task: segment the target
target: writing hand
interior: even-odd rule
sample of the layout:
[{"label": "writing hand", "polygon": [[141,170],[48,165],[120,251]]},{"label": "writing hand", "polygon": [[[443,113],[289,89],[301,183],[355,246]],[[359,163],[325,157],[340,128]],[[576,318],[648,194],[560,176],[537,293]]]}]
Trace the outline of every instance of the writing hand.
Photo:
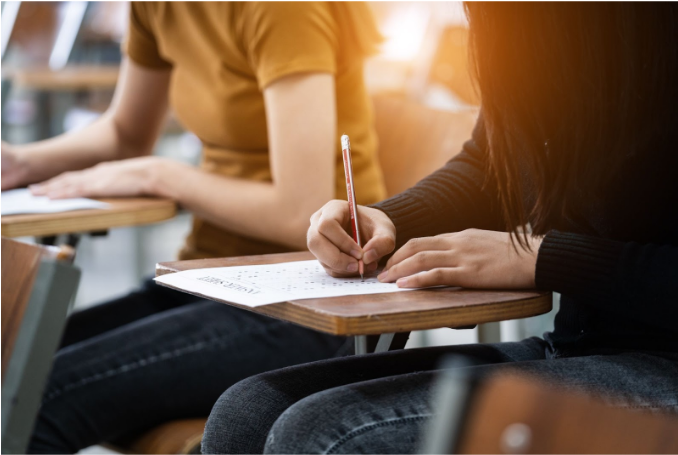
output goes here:
[{"label": "writing hand", "polygon": [[358,206],[358,218],[362,239],[365,243],[363,248],[359,247],[350,234],[350,215],[347,201],[334,200],[327,203],[311,217],[311,225],[307,234],[307,244],[309,249],[316,257],[323,266],[328,274],[334,277],[356,276],[358,272],[358,260],[362,259],[367,273],[373,272],[376,268],[380,259],[394,250],[396,236],[395,227],[389,217],[383,211],[363,206]]}]

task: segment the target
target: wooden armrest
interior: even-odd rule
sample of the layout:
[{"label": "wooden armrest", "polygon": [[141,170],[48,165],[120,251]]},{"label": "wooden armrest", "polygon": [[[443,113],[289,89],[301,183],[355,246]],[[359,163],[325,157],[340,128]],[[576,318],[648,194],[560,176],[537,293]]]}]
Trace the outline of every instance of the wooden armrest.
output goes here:
[{"label": "wooden armrest", "polygon": [[108,444],[112,448],[123,453],[144,454],[196,454],[200,453],[200,445],[207,418],[197,418],[172,421],[154,428],[128,443],[120,444]]}]

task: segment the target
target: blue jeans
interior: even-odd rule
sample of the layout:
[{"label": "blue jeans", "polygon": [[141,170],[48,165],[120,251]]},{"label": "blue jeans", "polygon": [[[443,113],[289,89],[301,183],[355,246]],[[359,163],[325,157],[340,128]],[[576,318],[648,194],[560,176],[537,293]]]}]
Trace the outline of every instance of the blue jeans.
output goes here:
[{"label": "blue jeans", "polygon": [[547,381],[598,395],[619,406],[678,412],[678,353],[620,352],[583,352],[578,357],[560,357],[540,338],[531,338],[521,342],[417,349],[318,361],[309,364],[290,367],[250,377],[229,388],[216,403],[209,418],[202,444],[203,453],[418,453],[422,428],[435,415],[430,401],[431,387],[442,357],[449,354],[460,354],[474,358],[480,365],[469,367],[472,375],[478,377],[509,369],[533,374]]},{"label": "blue jeans", "polygon": [[123,440],[170,420],[207,416],[215,402],[225,389],[251,375],[292,365],[352,353],[352,342],[342,337],[331,336],[161,287],[149,281],[141,290],[111,302],[76,313],[69,319],[62,345],[56,356],[29,448],[29,453],[72,453],[93,444]]}]

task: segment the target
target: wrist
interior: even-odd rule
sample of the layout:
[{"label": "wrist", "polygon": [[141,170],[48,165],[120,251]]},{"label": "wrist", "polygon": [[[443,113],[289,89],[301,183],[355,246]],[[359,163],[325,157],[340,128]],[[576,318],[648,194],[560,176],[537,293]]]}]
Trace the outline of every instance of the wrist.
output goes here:
[{"label": "wrist", "polygon": [[[13,172],[16,176],[16,180],[19,186],[21,186],[32,183],[30,176],[30,161],[28,156],[20,146],[14,146],[14,145],[9,148],[9,152],[13,158],[12,161]],[[3,147],[7,148],[7,145],[3,143]]]},{"label": "wrist", "polygon": [[530,251],[528,256],[529,258],[528,270],[527,272],[529,276],[530,287],[536,288],[536,270],[538,257],[540,248],[544,237],[542,235],[538,237],[530,237]]},{"label": "wrist", "polygon": [[185,167],[182,163],[169,159],[157,157],[152,157],[152,163],[146,168],[147,172],[145,193],[159,197],[171,199],[178,202],[180,198],[179,189],[181,180],[179,168]]}]

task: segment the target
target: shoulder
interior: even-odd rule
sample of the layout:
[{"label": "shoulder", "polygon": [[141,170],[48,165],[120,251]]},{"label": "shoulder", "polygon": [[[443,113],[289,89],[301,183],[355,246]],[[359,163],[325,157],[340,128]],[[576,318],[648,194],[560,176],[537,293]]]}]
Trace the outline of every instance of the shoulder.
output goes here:
[{"label": "shoulder", "polygon": [[327,2],[245,2],[240,14],[241,29],[246,40],[264,36],[268,34],[288,34],[303,38],[307,33],[315,33],[320,31],[328,36],[336,37],[338,31],[332,8]]},{"label": "shoulder", "polygon": [[304,1],[294,2],[274,2],[245,2],[243,10],[243,19],[250,21],[272,21],[295,20],[302,18],[325,17],[332,18],[333,12],[330,4],[326,2],[308,2]]}]

